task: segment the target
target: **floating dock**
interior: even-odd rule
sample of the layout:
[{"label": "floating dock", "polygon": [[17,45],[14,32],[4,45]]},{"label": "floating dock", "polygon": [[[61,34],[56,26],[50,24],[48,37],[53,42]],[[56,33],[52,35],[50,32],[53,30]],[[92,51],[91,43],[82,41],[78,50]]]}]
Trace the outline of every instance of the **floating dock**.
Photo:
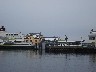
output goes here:
[{"label": "floating dock", "polygon": [[68,53],[96,53],[96,48],[94,47],[85,47],[73,46],[75,47],[68,46],[64,47],[60,46],[62,47],[56,46],[47,46],[45,50],[47,51],[45,52],[52,52],[57,53],[55,52]]},{"label": "floating dock", "polygon": [[[45,46],[45,50],[44,48],[45,52],[49,53],[48,52],[58,53],[56,52],[65,53],[96,53],[96,47],[85,47],[73,46],[75,47],[67,46],[62,46],[64,47],[60,46],[62,47],[58,46],[47,46],[46,48]],[[4,46],[0,46],[0,50],[33,50],[31,49],[36,50],[43,50],[43,48],[36,48],[33,46],[10,46],[2,45]]]}]

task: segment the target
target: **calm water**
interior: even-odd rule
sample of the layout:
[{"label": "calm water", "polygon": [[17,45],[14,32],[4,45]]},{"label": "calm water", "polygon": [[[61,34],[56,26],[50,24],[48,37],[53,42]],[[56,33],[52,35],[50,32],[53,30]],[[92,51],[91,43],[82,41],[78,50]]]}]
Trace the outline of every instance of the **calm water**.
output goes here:
[{"label": "calm water", "polygon": [[62,54],[46,53],[43,51],[42,53],[38,51],[32,51],[28,50],[26,51],[23,50],[19,51],[0,51],[0,72],[96,72],[96,54],[84,54],[86,55],[82,54],[84,55],[80,54]]}]

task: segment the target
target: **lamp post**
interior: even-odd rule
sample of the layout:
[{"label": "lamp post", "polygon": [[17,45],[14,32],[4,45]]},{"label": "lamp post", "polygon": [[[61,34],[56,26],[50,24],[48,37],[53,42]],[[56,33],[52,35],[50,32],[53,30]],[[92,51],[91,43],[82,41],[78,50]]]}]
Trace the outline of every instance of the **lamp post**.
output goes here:
[{"label": "lamp post", "polygon": [[67,43],[68,37],[65,35],[65,40],[67,45]]},{"label": "lamp post", "polygon": [[81,47],[82,45],[82,36],[81,38]]}]

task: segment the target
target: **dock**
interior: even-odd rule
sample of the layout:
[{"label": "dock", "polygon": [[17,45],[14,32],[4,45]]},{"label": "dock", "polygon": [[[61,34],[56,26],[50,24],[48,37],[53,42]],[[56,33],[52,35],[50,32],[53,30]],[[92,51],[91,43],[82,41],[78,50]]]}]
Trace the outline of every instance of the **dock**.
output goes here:
[{"label": "dock", "polygon": [[94,47],[82,47],[76,46],[77,47],[73,46],[75,47],[68,46],[64,47],[60,46],[62,47],[56,46],[47,46],[45,50],[47,52],[52,52],[57,53],[55,52],[68,53],[96,53],[96,48]]}]

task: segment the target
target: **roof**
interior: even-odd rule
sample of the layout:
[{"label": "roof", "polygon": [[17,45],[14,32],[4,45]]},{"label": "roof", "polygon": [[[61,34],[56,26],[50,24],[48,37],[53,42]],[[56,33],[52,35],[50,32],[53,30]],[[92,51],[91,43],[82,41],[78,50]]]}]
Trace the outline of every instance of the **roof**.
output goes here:
[{"label": "roof", "polygon": [[92,31],[94,32],[90,32],[90,34],[96,34],[96,31]]},{"label": "roof", "polygon": [[96,31],[92,31],[92,32],[96,32]]},{"label": "roof", "polygon": [[41,31],[40,33],[28,33],[31,35],[41,35]]},{"label": "roof", "polygon": [[51,41],[58,40],[58,37],[44,37],[43,36],[44,40],[48,41],[46,40]]},{"label": "roof", "polygon": [[96,37],[96,34],[89,34],[91,35],[87,35],[90,37]]},{"label": "roof", "polygon": [[59,38],[57,37],[53,36],[55,37],[42,37],[45,38]]}]

